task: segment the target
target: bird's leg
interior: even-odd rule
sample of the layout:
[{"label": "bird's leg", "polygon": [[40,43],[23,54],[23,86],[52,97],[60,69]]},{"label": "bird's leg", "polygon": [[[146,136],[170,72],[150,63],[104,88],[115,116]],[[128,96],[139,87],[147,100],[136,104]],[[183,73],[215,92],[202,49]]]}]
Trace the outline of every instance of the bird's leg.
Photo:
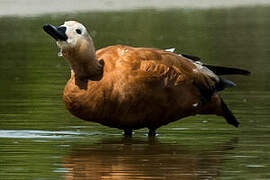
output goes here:
[{"label": "bird's leg", "polygon": [[133,133],[132,130],[133,129],[125,129],[124,132],[124,136],[129,137],[131,137]]},{"label": "bird's leg", "polygon": [[156,135],[156,130],[154,129],[149,129],[148,136],[151,137],[155,137]]}]

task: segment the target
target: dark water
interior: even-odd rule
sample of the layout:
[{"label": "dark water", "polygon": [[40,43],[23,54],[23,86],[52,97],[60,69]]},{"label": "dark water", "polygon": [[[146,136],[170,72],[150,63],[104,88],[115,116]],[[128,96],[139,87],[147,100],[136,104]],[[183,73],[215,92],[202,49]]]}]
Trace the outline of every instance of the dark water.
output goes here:
[{"label": "dark water", "polygon": [[[165,11],[145,10],[129,12],[99,13],[90,13],[46,16],[31,18],[0,18],[0,174],[0,179],[32,180],[85,179],[240,179],[262,180],[270,179],[270,91],[270,49],[270,8],[264,7],[206,10],[173,10]],[[45,23],[60,25],[66,20],[71,19],[79,20],[85,24],[93,37],[97,49],[114,44],[122,44],[161,48],[168,48],[175,47],[178,52],[200,56],[205,63],[240,67],[252,70],[252,77],[240,77],[232,76],[226,77],[237,83],[237,87],[224,91],[222,95],[241,123],[240,128],[236,129],[226,124],[224,119],[214,116],[198,116],[187,118],[163,127],[158,130],[159,136],[151,140],[145,135],[146,129],[138,130],[132,139],[123,138],[120,130],[108,128],[97,124],[83,121],[72,116],[66,111],[62,102],[62,91],[65,83],[69,78],[69,67],[63,58],[57,56],[58,51],[54,41],[42,31],[41,27]]]}]

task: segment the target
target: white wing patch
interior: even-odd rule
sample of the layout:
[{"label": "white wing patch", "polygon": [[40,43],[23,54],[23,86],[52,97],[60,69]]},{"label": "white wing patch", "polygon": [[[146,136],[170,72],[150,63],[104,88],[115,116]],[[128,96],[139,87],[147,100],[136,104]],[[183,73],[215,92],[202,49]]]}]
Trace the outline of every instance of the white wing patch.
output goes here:
[{"label": "white wing patch", "polygon": [[177,55],[180,56],[185,59],[188,60],[194,64],[197,67],[193,69],[194,72],[198,72],[203,73],[211,77],[217,81],[221,80],[219,78],[214,72],[207,68],[208,67],[203,66],[203,63],[199,61],[194,61],[191,59],[185,57],[180,54]]},{"label": "white wing patch", "polygon": [[203,65],[200,61],[197,61],[192,63],[197,67],[193,69],[194,72],[198,72],[203,73],[209,76],[217,81],[218,81],[220,80],[218,76],[212,71],[206,67],[204,66]]},{"label": "white wing patch", "polygon": [[175,48],[168,48],[170,49],[165,49],[165,51],[170,52],[172,52],[172,54],[175,50]]}]

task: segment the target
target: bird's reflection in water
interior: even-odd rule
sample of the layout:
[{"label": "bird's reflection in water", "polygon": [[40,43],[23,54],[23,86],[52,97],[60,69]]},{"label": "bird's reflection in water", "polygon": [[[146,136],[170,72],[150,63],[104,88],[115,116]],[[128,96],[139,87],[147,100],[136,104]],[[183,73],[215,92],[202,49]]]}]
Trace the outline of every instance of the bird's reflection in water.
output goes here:
[{"label": "bird's reflection in water", "polygon": [[232,149],[237,143],[237,138],[221,144],[216,144],[208,148],[203,147],[177,144],[173,144],[159,143],[157,139],[149,139],[148,142],[132,139],[123,138],[122,140],[108,139],[102,141],[101,143],[84,146],[75,147],[69,156],[64,159],[64,167],[69,171],[65,175],[65,180],[96,179],[114,179],[118,180],[127,179],[205,179],[212,179],[218,176],[220,168],[224,160],[224,155]]}]

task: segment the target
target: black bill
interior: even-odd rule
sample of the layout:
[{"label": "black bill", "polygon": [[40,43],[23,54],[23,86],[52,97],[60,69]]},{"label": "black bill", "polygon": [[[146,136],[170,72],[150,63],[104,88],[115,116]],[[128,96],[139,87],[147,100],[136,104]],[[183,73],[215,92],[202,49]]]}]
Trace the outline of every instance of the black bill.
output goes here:
[{"label": "black bill", "polygon": [[44,31],[48,33],[50,35],[56,40],[59,41],[57,40],[66,41],[68,38],[66,34],[65,35],[66,29],[66,27],[56,27],[52,25],[48,24],[45,24],[43,27]]}]

